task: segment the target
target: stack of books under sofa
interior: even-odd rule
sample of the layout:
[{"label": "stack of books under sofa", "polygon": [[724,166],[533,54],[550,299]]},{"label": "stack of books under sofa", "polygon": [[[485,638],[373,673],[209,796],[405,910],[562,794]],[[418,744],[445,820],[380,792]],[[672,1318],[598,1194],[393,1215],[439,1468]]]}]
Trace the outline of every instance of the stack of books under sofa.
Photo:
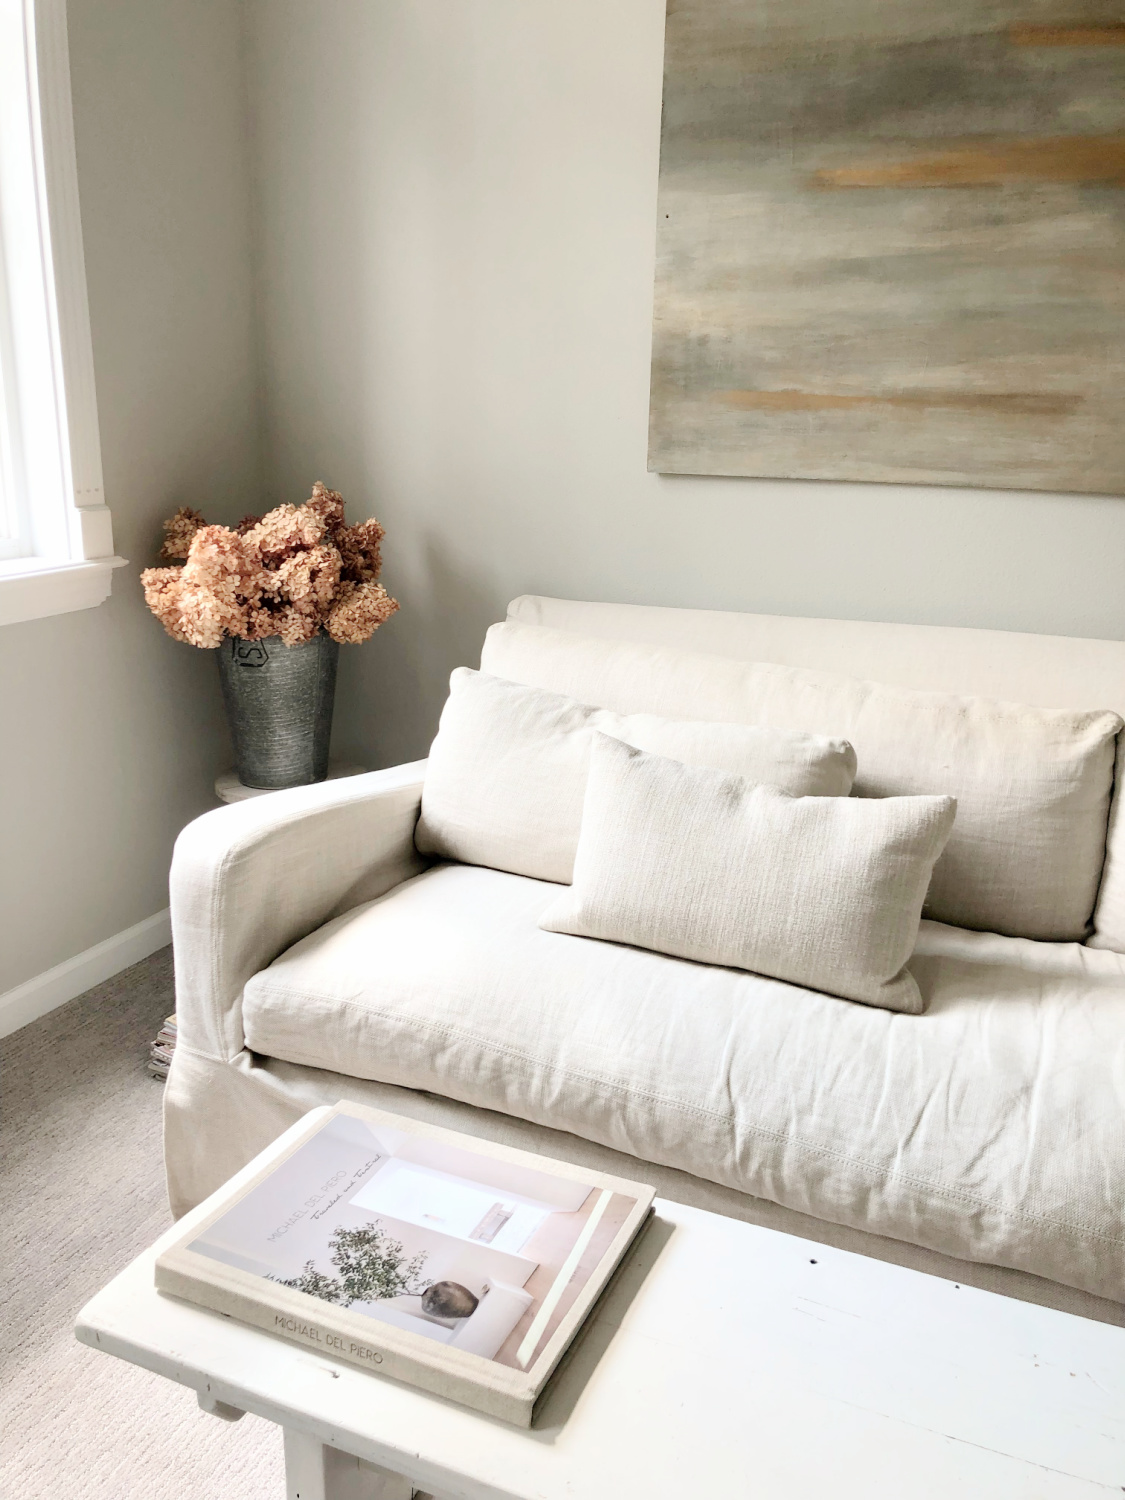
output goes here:
[{"label": "stack of books under sofa", "polygon": [[166,1018],[156,1038],[152,1044],[146,1070],[150,1075],[162,1081],[167,1079],[176,1042],[177,1022],[175,1012]]}]

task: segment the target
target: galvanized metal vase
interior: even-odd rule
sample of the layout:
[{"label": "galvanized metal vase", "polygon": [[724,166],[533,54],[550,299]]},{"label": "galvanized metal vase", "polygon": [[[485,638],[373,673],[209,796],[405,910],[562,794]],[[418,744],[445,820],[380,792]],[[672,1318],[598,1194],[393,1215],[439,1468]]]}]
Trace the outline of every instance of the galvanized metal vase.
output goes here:
[{"label": "galvanized metal vase", "polygon": [[228,637],[217,650],[224,702],[237,759],[239,779],[246,787],[278,789],[323,781],[327,776],[330,739],[339,645],[323,631],[309,641],[287,647],[277,635],[256,642]]}]

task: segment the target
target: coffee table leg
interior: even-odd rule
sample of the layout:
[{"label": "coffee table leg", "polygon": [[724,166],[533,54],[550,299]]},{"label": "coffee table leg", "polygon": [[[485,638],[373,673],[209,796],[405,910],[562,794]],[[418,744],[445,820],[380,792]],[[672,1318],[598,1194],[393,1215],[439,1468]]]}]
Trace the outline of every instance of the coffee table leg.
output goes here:
[{"label": "coffee table leg", "polygon": [[305,1433],[288,1427],[283,1429],[286,1476],[286,1500],[412,1500],[414,1490],[409,1480],[326,1445]]}]

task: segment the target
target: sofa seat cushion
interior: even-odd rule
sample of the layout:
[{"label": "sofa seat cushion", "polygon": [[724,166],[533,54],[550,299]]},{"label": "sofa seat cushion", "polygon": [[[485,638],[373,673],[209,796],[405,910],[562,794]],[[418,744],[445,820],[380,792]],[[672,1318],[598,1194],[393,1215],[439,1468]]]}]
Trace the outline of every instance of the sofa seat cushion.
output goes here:
[{"label": "sofa seat cushion", "polygon": [[970,1259],[1010,1266],[1125,1302],[1125,957],[1071,945],[1049,945],[923,923],[912,967],[929,1007],[921,1017],[874,1009],[759,976],[539,929],[538,920],[561,887],[484,868],[440,865],[315,931],[251,980],[243,995],[246,1046],[268,1057],[424,1090],[559,1128],[826,1219]]}]

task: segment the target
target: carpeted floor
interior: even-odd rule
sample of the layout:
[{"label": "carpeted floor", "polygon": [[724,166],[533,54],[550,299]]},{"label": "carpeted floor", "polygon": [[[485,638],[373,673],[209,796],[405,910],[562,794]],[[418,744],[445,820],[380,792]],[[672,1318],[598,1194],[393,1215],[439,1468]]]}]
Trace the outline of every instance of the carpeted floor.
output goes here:
[{"label": "carpeted floor", "polygon": [[144,1072],[149,1043],[173,1005],[171,950],[166,949],[0,1042],[0,1498],[19,1500],[278,1500],[285,1492],[280,1433],[251,1415],[232,1425],[200,1412],[192,1392],[76,1343],[71,1326],[81,1305],[169,1224],[161,1159],[161,1084]]}]

